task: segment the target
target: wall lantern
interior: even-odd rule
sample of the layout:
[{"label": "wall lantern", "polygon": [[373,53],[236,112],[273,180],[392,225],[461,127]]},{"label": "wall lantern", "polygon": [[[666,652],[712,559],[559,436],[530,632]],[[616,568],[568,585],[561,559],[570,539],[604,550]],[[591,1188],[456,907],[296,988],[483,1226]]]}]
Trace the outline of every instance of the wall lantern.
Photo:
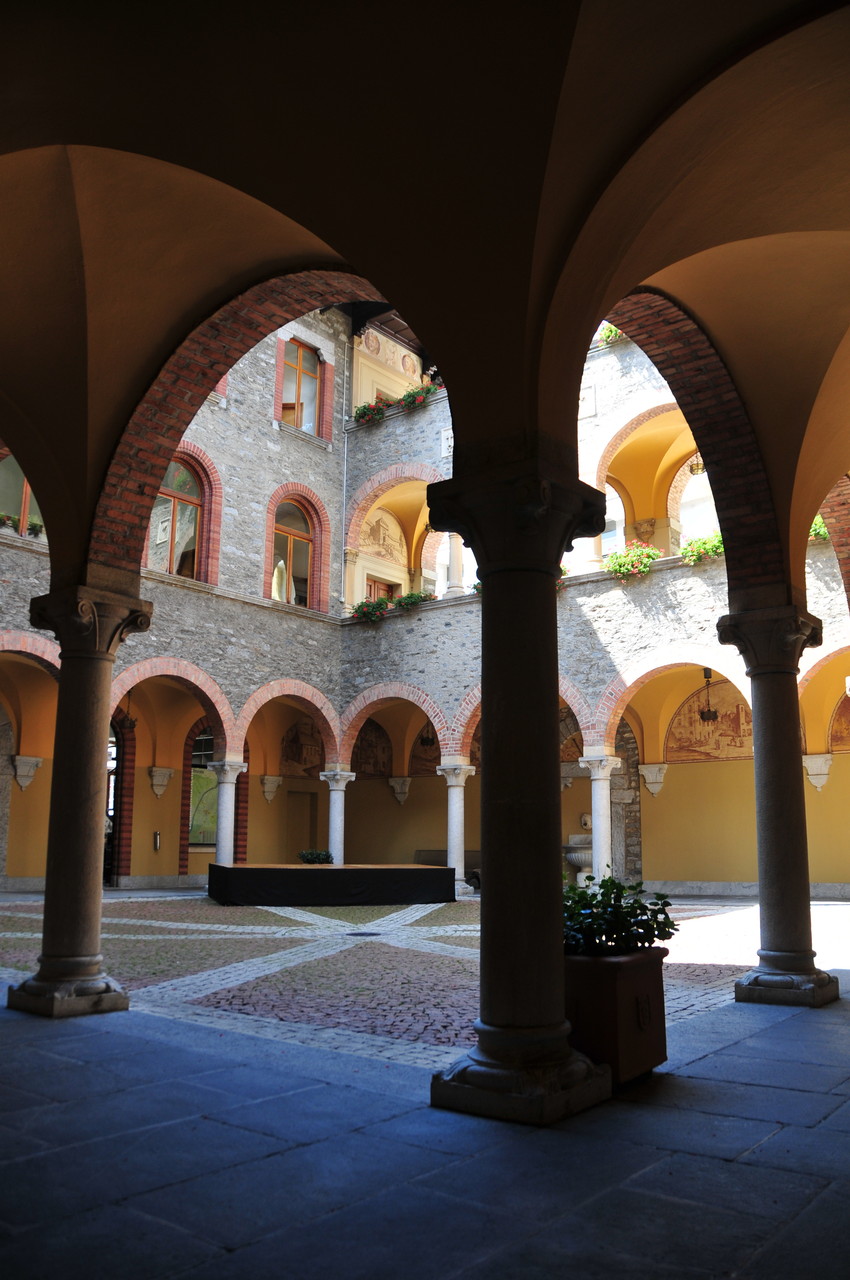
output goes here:
[{"label": "wall lantern", "polygon": [[713,722],[718,720],[718,711],[710,707],[710,686],[712,675],[712,670],[704,667],[703,672],[705,683],[705,692],[706,704],[704,708],[700,708],[699,713],[700,719],[704,722]]}]

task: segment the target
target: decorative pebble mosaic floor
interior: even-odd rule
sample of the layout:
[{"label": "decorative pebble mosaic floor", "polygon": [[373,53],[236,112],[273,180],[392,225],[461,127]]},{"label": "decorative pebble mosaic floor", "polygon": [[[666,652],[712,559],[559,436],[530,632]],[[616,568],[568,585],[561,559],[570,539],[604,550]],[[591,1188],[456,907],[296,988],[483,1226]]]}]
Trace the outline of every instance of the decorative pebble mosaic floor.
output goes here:
[{"label": "decorative pebble mosaic floor", "polygon": [[[476,899],[439,906],[317,908],[220,907],[200,893],[167,896],[106,896],[103,913],[103,948],[109,971],[134,993],[133,1007],[190,1021],[236,1026],[264,1037],[339,1049],[371,1057],[440,1068],[475,1040],[472,1025],[478,1011],[478,943],[480,902]],[[748,903],[688,903],[674,908],[682,926],[665,967],[667,1016],[670,1023],[730,1002],[734,979],[747,968],[746,960],[729,964],[725,951],[709,963],[710,949],[696,963],[691,936],[709,925],[716,937],[721,917],[757,910]],[[0,906],[0,976],[12,983],[34,970],[40,939],[41,902],[8,897]]]}]

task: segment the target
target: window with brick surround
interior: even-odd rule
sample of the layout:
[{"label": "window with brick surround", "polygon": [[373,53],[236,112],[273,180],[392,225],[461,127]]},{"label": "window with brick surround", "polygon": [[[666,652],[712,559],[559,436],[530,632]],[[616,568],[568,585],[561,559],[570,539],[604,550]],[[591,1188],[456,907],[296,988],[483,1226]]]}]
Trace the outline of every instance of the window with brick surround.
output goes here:
[{"label": "window with brick surround", "polygon": [[283,343],[280,398],[277,413],[281,423],[301,430],[310,435],[319,435],[320,413],[320,360],[316,350],[295,339],[286,339]]},{"label": "window with brick surround", "polygon": [[169,465],[152,511],[148,537],[147,564],[149,568],[189,579],[199,578],[199,551],[203,529],[202,488],[200,480],[192,468],[175,458]]},{"label": "window with brick surround", "polygon": [[311,522],[303,508],[293,501],[284,501],[278,505],[275,514],[271,598],[284,602],[308,607],[310,600],[310,576],[313,547],[313,530]]}]

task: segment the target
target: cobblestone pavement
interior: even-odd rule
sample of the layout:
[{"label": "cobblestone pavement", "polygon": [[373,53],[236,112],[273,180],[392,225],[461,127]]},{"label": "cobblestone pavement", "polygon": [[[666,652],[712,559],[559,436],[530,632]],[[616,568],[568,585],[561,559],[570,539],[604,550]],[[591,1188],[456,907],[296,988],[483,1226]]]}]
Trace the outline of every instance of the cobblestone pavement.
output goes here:
[{"label": "cobblestone pavement", "polygon": [[[222,908],[200,893],[120,896],[114,892],[104,896],[103,949],[109,971],[133,992],[133,1006],[159,1015],[247,1031],[255,1035],[433,1068],[446,1065],[474,1040],[472,1025],[478,1011],[478,963],[479,901],[469,899],[445,906],[419,905],[397,908]],[[734,979],[754,964],[758,945],[758,908],[749,901],[691,901],[675,904],[673,914],[681,923],[665,966],[665,990],[668,1022],[675,1022],[730,1002]],[[33,971],[40,942],[41,904],[36,895],[5,895],[0,905],[0,979],[14,983]],[[850,904],[814,904],[815,938],[825,967],[850,967]]]}]

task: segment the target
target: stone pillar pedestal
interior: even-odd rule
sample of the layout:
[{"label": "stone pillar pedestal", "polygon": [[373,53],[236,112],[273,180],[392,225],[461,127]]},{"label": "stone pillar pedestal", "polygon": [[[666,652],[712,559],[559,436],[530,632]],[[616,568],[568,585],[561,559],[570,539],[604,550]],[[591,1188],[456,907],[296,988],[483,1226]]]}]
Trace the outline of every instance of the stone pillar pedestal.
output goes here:
[{"label": "stone pillar pedestal", "polygon": [[346,786],[356,778],[355,773],[342,771],[338,768],[319,773],[319,777],[328,784],[330,792],[329,801],[329,847],[334,865],[342,865],[344,861],[344,794]]},{"label": "stone pillar pedestal", "polygon": [[445,778],[447,785],[447,866],[454,870],[456,884],[464,885],[465,867],[464,798],[466,780],[475,773],[475,768],[466,761],[456,763],[448,761],[436,768],[437,774]]},{"label": "stone pillar pedestal", "polygon": [[719,642],[736,645],[744,658],[751,681],[761,943],[758,966],[735,984],[735,1000],[776,1004],[820,1006],[838,998],[838,979],[815,968],[811,931],[810,894],[799,705],[796,678],[802,648],[821,643],[820,621],[792,606],[741,612],[721,618],[718,623]]},{"label": "stone pillar pedestal", "polygon": [[107,752],[112,672],[118,645],[130,632],[145,630],[150,624],[151,604],[140,600],[82,586],[63,589],[31,601],[31,624],[55,632],[61,646],[61,657],[45,884],[43,938],[38,973],[8,992],[8,1007],[56,1018],[126,1009],[130,1001],[117,982],[103,970],[100,936],[105,817],[107,798]]},{"label": "stone pillar pedestal", "polygon": [[[482,583],[482,807],[481,1000],[477,1046],[450,1068],[432,1077],[431,1105],[533,1124],[547,1124],[610,1096],[610,1074],[571,1049],[565,1016],[562,899],[558,671],[555,587],[565,546],[575,532],[594,534],[602,528],[602,496],[576,480],[564,485],[549,480],[531,463],[524,473],[497,474],[465,483],[460,477],[428,487],[431,525],[458,532],[475,551]],[[516,751],[522,750],[523,768],[517,768]]]},{"label": "stone pillar pedestal", "polygon": [[449,533],[449,557],[447,589],[442,598],[449,598],[464,594],[463,583],[463,541],[458,533]]},{"label": "stone pillar pedestal", "polygon": [[239,776],[248,768],[244,761],[234,760],[212,761],[206,767],[217,776],[217,819],[215,863],[221,865],[233,866],[236,798],[236,783]]},{"label": "stone pillar pedestal", "polygon": [[618,756],[604,755],[579,758],[579,764],[591,773],[591,796],[593,876],[596,881],[612,874],[613,858],[612,849],[611,774],[622,767],[622,762]]}]

